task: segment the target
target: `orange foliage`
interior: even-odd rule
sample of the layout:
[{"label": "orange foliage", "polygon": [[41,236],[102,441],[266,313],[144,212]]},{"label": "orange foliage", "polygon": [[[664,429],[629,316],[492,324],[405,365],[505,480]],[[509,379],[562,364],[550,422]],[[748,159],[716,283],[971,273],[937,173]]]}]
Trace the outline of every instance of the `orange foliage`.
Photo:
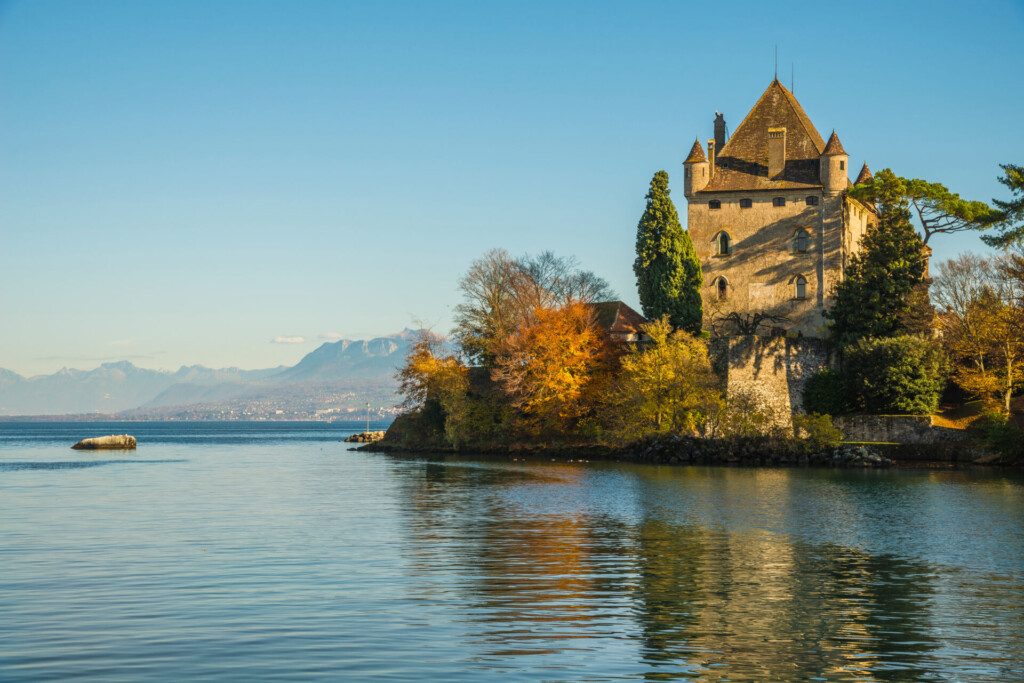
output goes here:
[{"label": "orange foliage", "polygon": [[497,354],[493,377],[538,433],[568,428],[592,409],[595,395],[608,378],[614,361],[614,353],[605,334],[596,327],[592,309],[581,303],[571,303],[558,308],[536,308],[532,317],[504,339]]}]

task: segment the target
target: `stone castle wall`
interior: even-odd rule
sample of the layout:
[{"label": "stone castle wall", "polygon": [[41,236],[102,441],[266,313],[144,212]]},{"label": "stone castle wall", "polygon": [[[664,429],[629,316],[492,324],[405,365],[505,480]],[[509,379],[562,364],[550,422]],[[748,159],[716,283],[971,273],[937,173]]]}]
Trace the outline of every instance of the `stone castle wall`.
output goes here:
[{"label": "stone castle wall", "polygon": [[803,411],[802,395],[807,378],[829,366],[830,357],[827,343],[820,339],[773,337],[743,336],[714,340],[712,347],[717,356],[717,367],[724,375],[727,397],[742,394],[754,397],[760,405],[771,411],[780,425],[792,425],[792,415]]},{"label": "stone castle wall", "polygon": [[[830,293],[841,278],[850,257],[859,247],[865,228],[875,218],[862,205],[841,195],[832,195],[816,190],[773,190],[744,192],[700,192],[688,201],[688,229],[703,268],[704,284],[702,292],[707,327],[716,318],[729,312],[774,314],[788,319],[779,325],[789,332],[818,338],[826,336],[824,312],[830,304]],[[723,230],[730,236],[731,252],[718,254],[717,237]],[[797,250],[796,236],[801,229],[810,235],[809,247],[804,253]],[[806,298],[796,299],[795,280],[801,274],[807,281]],[[720,299],[717,284],[719,276],[728,281],[726,299]],[[778,208],[772,204],[775,197],[785,197],[786,205]],[[740,201],[751,200],[751,208],[741,208]],[[818,205],[807,204],[808,196],[817,198]],[[710,209],[710,201],[720,202],[720,208]]]}]

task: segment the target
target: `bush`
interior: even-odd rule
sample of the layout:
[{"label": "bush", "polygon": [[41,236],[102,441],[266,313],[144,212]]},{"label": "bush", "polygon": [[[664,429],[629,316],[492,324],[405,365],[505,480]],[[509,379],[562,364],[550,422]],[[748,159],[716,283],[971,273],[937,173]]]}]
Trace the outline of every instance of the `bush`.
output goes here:
[{"label": "bush", "polygon": [[818,451],[839,446],[843,439],[843,434],[834,424],[830,415],[825,414],[798,414],[793,416],[793,424],[798,437],[802,438],[809,449]]},{"label": "bush", "polygon": [[936,411],[940,394],[944,387],[946,377],[944,356],[935,344],[918,336],[905,335],[889,338],[868,338],[846,348],[844,366],[845,384],[854,409],[868,413],[881,414],[929,414]]},{"label": "bush", "polygon": [[831,369],[825,369],[809,377],[804,387],[803,394],[803,407],[809,413],[815,413],[825,415],[839,415],[849,412],[849,403],[844,378],[839,372]]},{"label": "bush", "polygon": [[1024,459],[1024,431],[1017,427],[1007,415],[993,411],[981,417],[971,426],[985,446],[1009,460],[1016,461]]}]

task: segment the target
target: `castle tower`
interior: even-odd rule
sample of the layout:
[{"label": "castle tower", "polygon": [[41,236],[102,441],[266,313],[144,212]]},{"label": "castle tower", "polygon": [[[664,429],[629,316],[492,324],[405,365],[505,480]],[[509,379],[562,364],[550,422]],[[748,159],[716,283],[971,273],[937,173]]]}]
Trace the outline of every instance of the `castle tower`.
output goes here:
[{"label": "castle tower", "polygon": [[848,161],[848,156],[834,129],[820,156],[820,178],[825,194],[837,194],[845,190],[849,183],[847,167]]},{"label": "castle tower", "polygon": [[710,180],[710,165],[701,145],[699,139],[697,139],[684,162],[684,195],[689,198],[706,187]]}]

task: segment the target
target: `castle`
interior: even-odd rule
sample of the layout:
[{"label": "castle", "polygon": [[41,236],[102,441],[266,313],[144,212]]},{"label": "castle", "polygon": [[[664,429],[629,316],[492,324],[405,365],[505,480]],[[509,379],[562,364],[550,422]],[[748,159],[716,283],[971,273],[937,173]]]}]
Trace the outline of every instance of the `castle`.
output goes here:
[{"label": "castle", "polygon": [[[724,115],[716,114],[713,139],[707,140],[707,154],[697,139],[684,163],[684,191],[688,204],[688,229],[700,259],[705,280],[702,294],[707,328],[722,334],[770,334],[822,338],[827,334],[824,312],[830,305],[830,291],[842,277],[850,256],[856,252],[867,226],[877,222],[873,207],[849,197],[848,156],[834,130],[826,143],[792,93],[775,78],[728,140]],[[866,163],[857,178],[859,183],[871,177]]]}]

